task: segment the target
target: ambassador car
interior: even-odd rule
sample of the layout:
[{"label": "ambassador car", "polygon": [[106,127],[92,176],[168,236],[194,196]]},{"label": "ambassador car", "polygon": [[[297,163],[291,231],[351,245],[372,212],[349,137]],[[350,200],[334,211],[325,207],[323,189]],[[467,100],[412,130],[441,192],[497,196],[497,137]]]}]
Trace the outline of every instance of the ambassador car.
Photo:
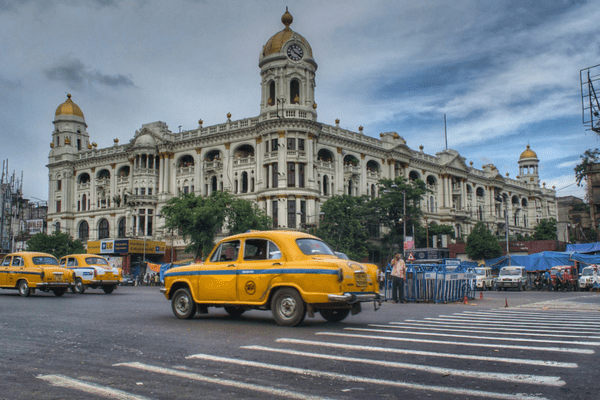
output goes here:
[{"label": "ambassador car", "polygon": [[74,272],[60,267],[57,259],[53,256],[49,254],[36,252],[16,252],[5,256],[0,264],[0,288],[9,289],[17,289],[21,297],[28,297],[37,290],[45,292],[51,291],[57,296],[62,296],[74,283]]},{"label": "ambassador car", "polygon": [[349,315],[361,312],[361,302],[374,302],[375,310],[381,301],[377,279],[377,267],[338,258],[327,244],[315,236],[293,231],[257,231],[232,236],[219,241],[205,262],[171,269],[165,273],[165,287],[161,290],[172,303],[172,311],[180,319],[191,319],[196,312],[207,313],[209,307],[223,307],[231,317],[238,317],[250,309],[270,310],[277,323],[283,326],[295,326],[301,323],[307,314],[312,318],[317,311],[328,321],[339,322]]},{"label": "ambassador car", "polygon": [[93,254],[75,254],[66,256],[60,258],[60,265],[76,273],[75,282],[72,288],[72,293],[81,294],[88,288],[94,289],[100,288],[107,294],[112,293],[117,287],[122,279],[122,273],[121,269],[110,266],[106,258]]}]

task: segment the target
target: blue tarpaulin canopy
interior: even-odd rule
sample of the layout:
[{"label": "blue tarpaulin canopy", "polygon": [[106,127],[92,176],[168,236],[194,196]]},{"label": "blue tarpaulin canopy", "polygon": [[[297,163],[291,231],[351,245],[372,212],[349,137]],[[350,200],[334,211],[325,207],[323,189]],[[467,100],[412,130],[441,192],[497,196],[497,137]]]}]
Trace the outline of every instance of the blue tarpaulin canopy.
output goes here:
[{"label": "blue tarpaulin canopy", "polygon": [[574,244],[567,244],[566,249],[567,252],[586,253],[591,253],[600,252],[600,242],[595,242],[597,243]]},{"label": "blue tarpaulin canopy", "polygon": [[[600,264],[600,255],[594,255],[565,252],[554,252],[547,251],[525,256],[519,255],[510,255],[510,266],[524,266],[527,271],[543,271],[548,270],[555,266],[564,265],[574,265],[575,261],[581,262],[580,269],[590,264]],[[494,269],[498,269],[509,265],[509,260],[507,256],[485,260],[485,265]]]}]

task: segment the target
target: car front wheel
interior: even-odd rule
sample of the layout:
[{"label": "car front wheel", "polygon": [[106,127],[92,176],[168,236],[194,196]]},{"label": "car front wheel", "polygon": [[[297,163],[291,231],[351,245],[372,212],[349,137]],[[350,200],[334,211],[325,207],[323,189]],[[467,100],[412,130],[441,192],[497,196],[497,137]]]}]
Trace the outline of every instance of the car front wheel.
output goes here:
[{"label": "car front wheel", "polygon": [[176,291],[173,297],[172,302],[172,308],[173,312],[177,318],[182,319],[189,319],[193,318],[196,312],[196,305],[190,292],[188,288],[183,288]]},{"label": "car front wheel", "polygon": [[349,315],[350,311],[349,309],[322,309],[324,310],[320,310],[320,313],[323,318],[329,322],[340,322],[342,321]]},{"label": "car front wheel", "polygon": [[84,284],[80,278],[77,278],[74,284],[71,289],[73,294],[83,294],[85,290]]},{"label": "car front wheel", "polygon": [[19,282],[18,287],[19,295],[22,297],[29,297],[30,295],[30,288],[27,281],[25,280],[23,280]]},{"label": "car front wheel", "polygon": [[307,311],[303,300],[299,293],[294,289],[289,288],[285,288],[277,291],[273,298],[271,307],[273,316],[278,324],[281,326],[289,326],[291,327],[296,326],[304,320]]}]

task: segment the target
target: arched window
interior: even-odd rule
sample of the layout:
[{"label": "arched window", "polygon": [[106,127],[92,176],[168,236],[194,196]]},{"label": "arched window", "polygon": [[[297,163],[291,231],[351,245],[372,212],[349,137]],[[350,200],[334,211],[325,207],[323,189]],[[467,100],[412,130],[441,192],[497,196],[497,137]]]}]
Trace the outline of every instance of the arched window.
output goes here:
[{"label": "arched window", "polygon": [[98,238],[101,239],[108,238],[109,236],[109,224],[107,220],[103,219],[99,222],[98,227]]},{"label": "arched window", "polygon": [[420,179],[420,177],[419,173],[415,171],[411,171],[409,174],[409,179],[410,181],[414,181],[418,179]]},{"label": "arched window", "polygon": [[480,187],[476,189],[476,196],[480,198],[483,198],[485,193],[484,189]]},{"label": "arched window", "polygon": [[86,221],[82,221],[79,225],[78,234],[79,239],[83,241],[87,240],[89,237],[89,226],[87,222]]},{"label": "arched window", "polygon": [[90,175],[87,173],[83,173],[79,175],[78,179],[78,183],[81,184],[89,183],[90,181]]},{"label": "arched window", "polygon": [[299,104],[300,100],[299,96],[300,86],[299,82],[297,79],[293,79],[290,83],[290,104]]},{"label": "arched window", "polygon": [[248,191],[248,173],[244,171],[242,174],[242,185],[241,183],[242,189],[242,193],[247,193]]},{"label": "arched window", "polygon": [[126,237],[126,218],[121,218],[118,223],[118,237],[120,238],[122,238]]},{"label": "arched window", "polygon": [[274,81],[270,81],[269,86],[269,95],[268,104],[272,106],[273,104],[274,106],[276,101],[275,98],[275,92],[276,94],[275,87],[275,83]]}]

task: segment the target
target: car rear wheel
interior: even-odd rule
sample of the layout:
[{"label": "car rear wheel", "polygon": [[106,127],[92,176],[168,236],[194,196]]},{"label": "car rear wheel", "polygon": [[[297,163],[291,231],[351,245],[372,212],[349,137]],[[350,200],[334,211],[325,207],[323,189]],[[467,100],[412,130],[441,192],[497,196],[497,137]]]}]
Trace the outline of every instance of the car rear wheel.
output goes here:
[{"label": "car rear wheel", "polygon": [[22,297],[29,297],[30,295],[30,288],[27,281],[25,280],[23,280],[18,283],[18,287],[19,295]]},{"label": "car rear wheel", "polygon": [[183,288],[176,291],[173,297],[172,302],[172,308],[173,312],[177,318],[182,319],[192,319],[196,312],[196,305],[190,292],[188,288]]},{"label": "car rear wheel", "polygon": [[320,313],[323,318],[329,322],[340,322],[342,321],[349,315],[350,311],[349,309],[322,309],[324,310],[320,310]]},{"label": "car rear wheel", "polygon": [[56,295],[54,296],[60,297],[64,295],[66,293],[67,289],[68,288],[56,288],[58,289],[54,289],[53,292]]},{"label": "car rear wheel", "polygon": [[296,326],[304,320],[307,311],[303,300],[299,293],[295,289],[287,288],[283,288],[276,292],[273,298],[271,307],[273,316],[278,324],[281,326]]},{"label": "car rear wheel", "polygon": [[241,316],[246,310],[242,308],[238,307],[231,307],[227,306],[229,307],[224,307],[225,311],[233,318],[237,318]]},{"label": "car rear wheel", "polygon": [[115,287],[114,285],[109,285],[111,286],[103,286],[103,290],[105,294],[110,294],[114,291]]},{"label": "car rear wheel", "polygon": [[72,293],[77,294],[83,294],[85,290],[84,284],[80,278],[77,278],[74,284],[71,289]]}]

